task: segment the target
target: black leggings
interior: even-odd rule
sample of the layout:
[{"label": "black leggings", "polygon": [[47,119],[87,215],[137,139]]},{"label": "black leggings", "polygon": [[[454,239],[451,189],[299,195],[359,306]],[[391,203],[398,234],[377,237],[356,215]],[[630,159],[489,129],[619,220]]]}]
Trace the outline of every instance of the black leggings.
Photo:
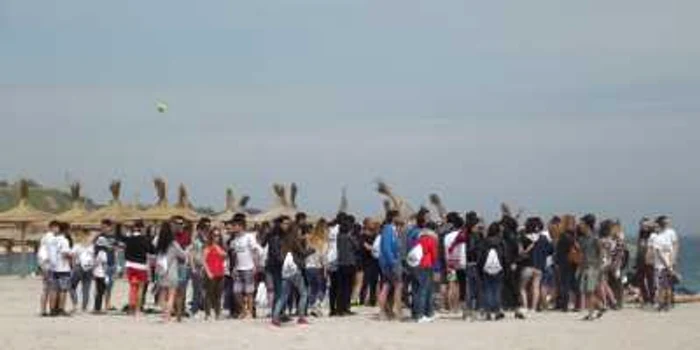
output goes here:
[{"label": "black leggings", "polygon": [[208,318],[213,307],[216,317],[219,317],[221,312],[221,299],[223,279],[222,277],[215,277],[211,279],[207,277],[204,282],[205,292],[205,314]]},{"label": "black leggings", "polygon": [[351,266],[340,266],[339,269],[339,284],[339,293],[338,298],[337,311],[341,313],[346,313],[350,311],[353,283],[355,275],[355,268]]},{"label": "black leggings", "polygon": [[[377,261],[373,259],[373,261],[366,263],[363,268],[364,272],[363,277],[362,286],[360,294],[360,301],[366,305],[375,306],[377,299],[377,288],[379,281],[379,267]],[[366,298],[369,292],[369,300]]]},{"label": "black leggings", "polygon": [[106,287],[106,283],[105,278],[95,278],[96,292],[94,304],[94,311],[100,312],[102,309],[103,298],[105,293]]}]

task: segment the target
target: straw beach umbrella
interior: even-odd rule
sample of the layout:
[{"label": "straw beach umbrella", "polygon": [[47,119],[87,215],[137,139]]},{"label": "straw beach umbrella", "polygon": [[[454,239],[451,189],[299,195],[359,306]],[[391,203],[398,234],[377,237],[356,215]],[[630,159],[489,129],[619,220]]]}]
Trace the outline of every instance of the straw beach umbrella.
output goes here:
[{"label": "straw beach umbrella", "polygon": [[233,189],[229,187],[226,191],[226,203],[224,211],[214,216],[214,221],[219,222],[223,222],[231,219],[235,214],[240,213],[248,213],[246,207],[250,199],[249,195],[244,195],[238,200],[235,198]]},{"label": "straw beach umbrella", "polygon": [[29,196],[29,183],[25,178],[19,181],[19,203],[13,208],[7,211],[0,213],[0,223],[8,223],[15,224],[18,228],[20,232],[20,240],[22,247],[22,257],[23,265],[22,276],[26,275],[28,271],[28,264],[26,248],[27,248],[26,239],[27,229],[30,224],[49,220],[52,215],[34,208],[30,205],[28,200]]},{"label": "straw beach umbrella", "polygon": [[77,218],[73,220],[73,224],[79,226],[93,227],[98,226],[102,220],[107,219],[119,222],[128,221],[138,216],[139,210],[136,208],[122,203],[120,199],[121,187],[121,180],[113,180],[110,184],[109,188],[112,198],[107,206],[87,214],[81,218]]},{"label": "straw beach umbrella", "polygon": [[[299,212],[297,207],[296,200],[298,189],[296,184],[292,183],[290,187],[289,196],[287,196],[287,192],[284,186],[280,184],[273,184],[273,191],[277,203],[273,207],[267,211],[254,216],[253,216],[251,221],[255,223],[270,222],[281,216],[286,216],[293,218]],[[307,215],[310,220],[314,219]]]},{"label": "straw beach umbrella", "polygon": [[72,203],[72,208],[58,215],[53,219],[64,222],[72,223],[88,215],[89,215],[89,211],[86,209],[84,200],[80,197],[81,191],[81,184],[78,182],[74,182],[70,187]]},{"label": "straw beach umbrella", "polygon": [[195,221],[199,218],[197,214],[193,209],[189,200],[187,191],[184,185],[181,184],[178,190],[178,201],[175,206],[170,206],[167,197],[167,186],[166,181],[162,178],[159,177],[154,179],[154,185],[158,199],[155,205],[143,212],[138,218],[148,221],[156,222],[160,222],[168,220],[174,216],[180,216],[189,221]]},{"label": "straw beach umbrella", "polygon": [[381,180],[377,180],[377,192],[385,196],[389,199],[389,208],[387,208],[385,203],[385,209],[396,210],[399,212],[399,217],[404,220],[408,221],[412,219],[415,214],[415,211],[406,200],[401,197],[395,193],[387,183]]}]

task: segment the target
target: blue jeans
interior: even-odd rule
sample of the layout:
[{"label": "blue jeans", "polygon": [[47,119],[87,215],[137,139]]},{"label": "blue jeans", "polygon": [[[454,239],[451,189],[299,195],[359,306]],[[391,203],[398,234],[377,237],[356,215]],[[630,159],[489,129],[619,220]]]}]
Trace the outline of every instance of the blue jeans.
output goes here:
[{"label": "blue jeans", "polygon": [[112,266],[108,265],[106,268],[105,272],[106,274],[106,278],[105,293],[111,295],[114,283],[114,279],[117,271],[117,267],[113,265]]},{"label": "blue jeans", "polygon": [[501,293],[503,281],[503,273],[498,273],[500,274],[494,275],[484,274],[483,278],[484,296],[484,307],[487,312],[499,312],[501,308]]},{"label": "blue jeans", "polygon": [[304,279],[301,273],[298,273],[290,277],[282,280],[282,289],[280,294],[280,298],[276,301],[272,316],[272,320],[279,320],[281,314],[284,308],[285,307],[293,289],[295,289],[299,294],[299,307],[298,314],[303,317],[306,313],[307,298],[307,290]]},{"label": "blue jeans", "polygon": [[467,293],[465,300],[465,309],[474,311],[480,308],[479,300],[480,280],[478,271],[478,267],[475,265],[468,265],[466,269],[466,273]]},{"label": "blue jeans", "polygon": [[204,271],[200,268],[196,268],[191,270],[191,274],[190,274],[192,286],[192,295],[190,303],[190,310],[192,314],[196,314],[198,311],[203,310],[204,305],[203,284],[203,277]]},{"label": "blue jeans", "polygon": [[306,270],[306,274],[307,282],[309,288],[308,307],[314,307],[324,299],[326,291],[326,282],[323,269],[317,268],[311,268]]},{"label": "blue jeans", "polygon": [[78,301],[77,290],[78,284],[81,284],[81,290],[82,294],[81,307],[83,311],[87,310],[88,303],[90,298],[91,283],[93,278],[92,271],[85,271],[82,267],[76,266],[73,271],[72,278],[72,284],[70,292],[71,298],[73,302],[76,306]]},{"label": "blue jeans", "polygon": [[417,287],[413,297],[413,310],[412,314],[414,319],[418,319],[422,317],[433,317],[433,271],[429,268],[420,268],[416,270],[416,285]]},{"label": "blue jeans", "polygon": [[277,268],[273,267],[266,270],[266,280],[268,289],[272,287],[273,295],[273,299],[272,306],[276,305],[282,293],[282,284],[281,267]]}]

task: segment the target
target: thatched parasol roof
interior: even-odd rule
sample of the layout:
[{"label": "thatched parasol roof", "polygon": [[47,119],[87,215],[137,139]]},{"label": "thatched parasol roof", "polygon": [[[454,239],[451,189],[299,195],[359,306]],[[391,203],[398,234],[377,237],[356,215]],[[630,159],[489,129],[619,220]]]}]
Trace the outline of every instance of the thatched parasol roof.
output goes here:
[{"label": "thatched parasol roof", "polygon": [[[252,217],[251,221],[255,223],[270,222],[281,216],[288,216],[292,219],[299,211],[296,202],[296,198],[298,191],[298,186],[293,182],[290,187],[289,196],[287,196],[287,192],[284,186],[280,184],[273,184],[273,190],[277,203],[269,210]],[[309,219],[314,220],[311,216],[307,214]]]},{"label": "thatched parasol roof", "polygon": [[51,218],[52,214],[41,211],[31,206],[28,201],[29,189],[29,183],[25,178],[19,181],[19,202],[15,207],[4,212],[0,213],[0,223],[5,223],[26,224],[36,222],[42,222]]},{"label": "thatched parasol roof", "polygon": [[[389,185],[385,182],[381,180],[377,180],[377,191],[381,194],[385,196],[389,199],[389,208],[386,209],[397,210],[399,213],[399,217],[404,220],[409,221],[413,218],[416,213],[407,201],[393,192]],[[387,206],[385,203],[385,208]]]},{"label": "thatched parasol roof", "polygon": [[89,215],[89,211],[85,207],[84,200],[80,197],[81,191],[81,184],[78,182],[74,182],[70,187],[71,190],[72,208],[56,216],[55,220],[71,223],[84,217]]},{"label": "thatched parasol roof", "polygon": [[155,205],[142,213],[139,218],[149,221],[164,221],[168,220],[174,216],[181,216],[187,220],[191,221],[195,221],[198,219],[198,215],[194,210],[190,201],[189,200],[187,191],[185,186],[181,184],[178,190],[178,201],[175,206],[170,206],[167,199],[167,184],[163,178],[154,178],[154,185],[158,199]]},{"label": "thatched parasol roof", "polygon": [[98,226],[102,220],[107,219],[119,222],[128,221],[139,215],[139,211],[137,208],[124,204],[120,201],[121,181],[115,180],[110,183],[109,189],[112,195],[112,199],[108,205],[95,211],[88,213],[82,217],[76,218],[71,222],[75,225],[84,226]]},{"label": "thatched parasol roof", "polygon": [[219,222],[223,222],[231,219],[235,214],[240,213],[248,213],[246,207],[250,199],[251,198],[247,195],[242,196],[238,201],[234,196],[234,192],[232,188],[228,188],[226,191],[226,203],[224,211],[214,216],[214,221]]}]

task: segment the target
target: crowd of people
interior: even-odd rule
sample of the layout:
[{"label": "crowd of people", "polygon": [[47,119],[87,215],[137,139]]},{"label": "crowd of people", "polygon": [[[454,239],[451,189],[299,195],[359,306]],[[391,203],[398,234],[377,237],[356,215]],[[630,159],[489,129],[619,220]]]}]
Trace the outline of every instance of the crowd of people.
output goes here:
[{"label": "crowd of people", "polygon": [[[383,222],[368,218],[359,223],[354,216],[340,212],[333,220],[309,222],[303,212],[293,217],[281,216],[269,223],[251,225],[243,213],[220,225],[205,218],[193,225],[180,216],[154,226],[139,220],[124,224],[103,220],[99,232],[71,232],[70,224],[53,221],[42,239],[37,255],[43,281],[40,309],[43,316],[69,316],[78,312],[115,313],[113,296],[114,282],[123,275],[128,283],[128,302],[122,311],[139,318],[144,312],[160,312],[164,322],[185,317],[221,318],[224,311],[233,319],[269,317],[275,327],[291,321],[306,326],[310,317],[341,317],[354,315],[353,306],[378,307],[379,320],[403,320],[407,309],[411,320],[421,323],[434,321],[436,312],[459,313],[467,320],[501,320],[509,313],[522,320],[539,311],[558,310],[564,312],[586,310],[584,320],[600,319],[607,310],[621,309],[631,289],[639,290],[641,305],[667,312],[673,305],[673,286],[679,278],[677,271],[679,240],[667,216],[640,221],[636,255],[631,257],[620,221],[612,220],[597,221],[593,214],[555,216],[545,223],[539,216],[523,219],[505,210],[499,220],[487,224],[475,211],[462,215],[452,211],[436,218],[424,207],[409,220],[400,216],[398,211],[389,210]],[[146,307],[152,294],[155,308]]]}]

